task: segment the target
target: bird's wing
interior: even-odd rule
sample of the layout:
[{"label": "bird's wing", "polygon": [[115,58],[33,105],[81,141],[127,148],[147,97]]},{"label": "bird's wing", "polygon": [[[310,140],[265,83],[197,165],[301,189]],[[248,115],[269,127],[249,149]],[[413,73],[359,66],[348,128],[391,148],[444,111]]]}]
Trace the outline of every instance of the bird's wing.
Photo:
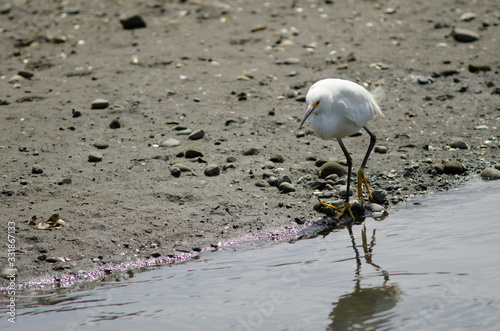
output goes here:
[{"label": "bird's wing", "polygon": [[364,90],[354,91],[347,91],[345,90],[340,93],[342,97],[333,99],[342,106],[343,110],[343,116],[357,124],[360,128],[361,127],[365,126],[369,120],[373,118],[378,107],[369,93],[369,92],[360,87]]}]

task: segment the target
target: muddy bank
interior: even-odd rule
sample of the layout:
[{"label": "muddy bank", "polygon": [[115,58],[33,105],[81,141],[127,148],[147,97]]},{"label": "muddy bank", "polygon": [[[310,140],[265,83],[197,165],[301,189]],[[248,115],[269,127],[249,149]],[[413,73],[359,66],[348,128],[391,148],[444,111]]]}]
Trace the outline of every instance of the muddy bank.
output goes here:
[{"label": "muddy bank", "polygon": [[[385,116],[373,119],[368,126],[378,137],[377,149],[368,162],[367,174],[373,188],[386,194],[380,204],[392,209],[410,196],[447,189],[499,163],[500,92],[498,46],[500,9],[494,0],[459,8],[455,1],[435,1],[425,5],[414,3],[395,8],[390,1],[373,2],[255,2],[233,1],[222,3],[195,1],[120,2],[76,1],[70,3],[14,2],[2,9],[0,79],[0,157],[2,176],[0,180],[0,230],[7,238],[9,222],[15,222],[15,262],[18,283],[50,276],[59,277],[124,262],[189,254],[237,238],[293,227],[323,215],[312,209],[319,195],[328,201],[337,200],[344,177],[324,179],[317,176],[321,159],[335,159],[345,166],[342,152],[335,141],[323,141],[313,134],[308,124],[301,132],[297,129],[305,108],[303,99],[309,87],[318,80],[329,76],[356,81],[370,89],[374,83],[384,84],[385,99],[380,103]],[[344,140],[357,168],[361,162],[370,139],[364,134]],[[45,231],[30,223],[30,219],[45,220],[56,213],[66,222],[64,227]],[[270,176],[278,179],[287,174],[294,189],[285,194],[269,183]],[[139,14],[143,23],[131,28],[119,21]],[[4,274],[9,266],[8,251],[5,246],[0,258]],[[461,38],[452,35],[453,26],[460,27]]]}]

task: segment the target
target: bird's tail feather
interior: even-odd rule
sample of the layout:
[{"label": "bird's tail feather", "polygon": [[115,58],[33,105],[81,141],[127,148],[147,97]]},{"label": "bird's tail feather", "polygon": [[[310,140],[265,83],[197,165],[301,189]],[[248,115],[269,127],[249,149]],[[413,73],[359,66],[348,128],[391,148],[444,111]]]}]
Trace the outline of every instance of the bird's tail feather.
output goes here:
[{"label": "bird's tail feather", "polygon": [[376,114],[383,116],[384,116],[380,108],[378,103],[382,100],[385,94],[385,92],[380,84],[374,90],[370,92],[370,95],[372,99],[374,102]]}]

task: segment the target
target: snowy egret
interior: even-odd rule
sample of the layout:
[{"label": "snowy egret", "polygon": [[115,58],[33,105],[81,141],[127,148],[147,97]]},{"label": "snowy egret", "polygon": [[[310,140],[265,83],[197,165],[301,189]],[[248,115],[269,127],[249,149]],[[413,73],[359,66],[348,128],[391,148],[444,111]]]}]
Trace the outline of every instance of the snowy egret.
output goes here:
[{"label": "snowy egret", "polygon": [[371,92],[353,82],[340,79],[324,79],[313,84],[306,95],[307,109],[299,128],[300,129],[308,117],[315,133],[322,139],[336,139],[345,155],[348,167],[347,187],[344,207],[336,207],[325,203],[320,200],[320,204],[334,208],[339,212],[338,219],[346,212],[354,219],[349,201],[350,180],[352,168],[352,159],[349,154],[341,139],[359,132],[363,127],[370,136],[370,143],[358,173],[357,189],[358,197],[363,205],[362,183],[364,183],[369,197],[373,200],[364,171],[367,161],[376,141],[376,137],[366,126],[367,122],[377,114],[383,115],[378,104],[383,93],[380,86]]}]

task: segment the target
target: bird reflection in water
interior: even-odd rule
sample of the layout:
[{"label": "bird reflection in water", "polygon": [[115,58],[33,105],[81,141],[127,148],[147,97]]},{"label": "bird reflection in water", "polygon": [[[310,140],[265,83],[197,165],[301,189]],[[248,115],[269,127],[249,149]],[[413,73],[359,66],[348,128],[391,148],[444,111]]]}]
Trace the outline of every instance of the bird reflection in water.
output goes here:
[{"label": "bird reflection in water", "polygon": [[[391,315],[388,311],[397,305],[401,293],[399,288],[396,284],[388,285],[389,278],[389,274],[372,260],[372,254],[375,243],[375,236],[376,230],[374,230],[369,243],[368,242],[366,232],[366,226],[363,224],[362,235],[362,245],[364,256],[360,255],[352,230],[352,224],[347,226],[355,254],[356,264],[354,292],[341,296],[337,302],[332,304],[335,306],[329,316],[332,322],[328,327],[329,330],[373,329],[374,330],[384,329],[384,326],[389,327]],[[378,286],[363,287],[361,283],[362,259],[364,259],[366,264],[370,265],[376,269],[380,273],[383,278],[382,285]]]}]

